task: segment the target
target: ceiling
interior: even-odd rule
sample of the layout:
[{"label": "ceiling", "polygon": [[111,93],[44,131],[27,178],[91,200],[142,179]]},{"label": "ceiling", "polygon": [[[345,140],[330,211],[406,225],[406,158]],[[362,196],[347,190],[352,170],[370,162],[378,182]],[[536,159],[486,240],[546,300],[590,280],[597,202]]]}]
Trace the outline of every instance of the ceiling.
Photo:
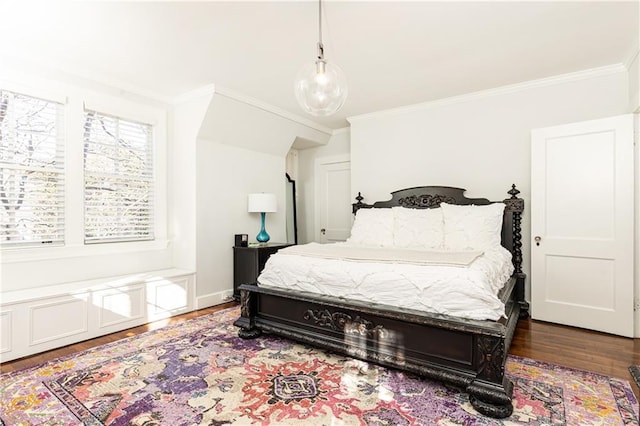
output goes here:
[{"label": "ceiling", "polygon": [[628,63],[638,48],[640,12],[637,1],[608,2],[435,1],[323,1],[323,36],[326,60],[336,62],[347,75],[350,93],[343,108],[335,116],[318,118],[305,114],[297,105],[292,85],[299,68],[315,59],[318,36],[318,3],[314,1],[209,1],[190,2],[182,1],[60,1],[4,0],[0,2],[0,55],[40,64],[164,99],[171,99],[210,84],[232,91],[334,129],[347,126],[347,117],[464,94],[525,81],[615,64]]}]

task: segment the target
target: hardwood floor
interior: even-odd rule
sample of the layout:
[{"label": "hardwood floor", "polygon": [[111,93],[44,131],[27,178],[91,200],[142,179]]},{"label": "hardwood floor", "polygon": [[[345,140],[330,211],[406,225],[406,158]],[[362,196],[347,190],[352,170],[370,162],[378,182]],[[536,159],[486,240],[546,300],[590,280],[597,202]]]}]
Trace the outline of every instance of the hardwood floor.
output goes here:
[{"label": "hardwood floor", "polygon": [[[564,326],[525,319],[519,322],[509,353],[514,355],[552,363],[568,367],[585,370],[628,380],[632,385],[636,397],[640,397],[640,390],[633,380],[627,368],[631,365],[640,365],[640,339],[632,339]],[[68,355],[94,347],[165,326],[234,306],[234,303],[227,303],[134,328],[17,360],[0,364],[0,371],[4,373],[34,366],[62,356]]]},{"label": "hardwood floor", "polygon": [[628,370],[629,365],[640,365],[640,339],[633,339],[587,330],[527,319],[520,319],[509,352],[513,355],[529,358],[624,379],[631,383],[636,397],[640,399],[640,390]]}]

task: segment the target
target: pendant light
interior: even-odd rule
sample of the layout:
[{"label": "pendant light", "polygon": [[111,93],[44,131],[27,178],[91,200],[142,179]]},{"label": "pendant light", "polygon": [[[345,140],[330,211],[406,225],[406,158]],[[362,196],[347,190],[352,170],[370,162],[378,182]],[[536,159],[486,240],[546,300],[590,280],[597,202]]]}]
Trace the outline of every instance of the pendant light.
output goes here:
[{"label": "pendant light", "polygon": [[316,116],[327,116],[331,115],[340,109],[345,102],[348,92],[346,77],[341,69],[336,65],[325,60],[322,39],[322,7],[321,0],[319,0],[319,35],[317,60],[307,64],[299,71],[295,83],[295,94],[298,102],[305,111]]}]

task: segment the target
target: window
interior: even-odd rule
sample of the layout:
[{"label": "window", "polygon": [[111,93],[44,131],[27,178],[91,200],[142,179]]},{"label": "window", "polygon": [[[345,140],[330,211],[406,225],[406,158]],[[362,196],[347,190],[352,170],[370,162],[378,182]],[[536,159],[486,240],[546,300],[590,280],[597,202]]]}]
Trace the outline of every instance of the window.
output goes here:
[{"label": "window", "polygon": [[0,223],[0,244],[1,248],[35,245],[64,244],[64,143],[63,104],[57,103],[0,89]]},{"label": "window", "polygon": [[93,111],[87,110],[84,115],[84,205],[85,243],[150,240],[154,239],[154,214],[153,141],[151,125],[127,120]]}]

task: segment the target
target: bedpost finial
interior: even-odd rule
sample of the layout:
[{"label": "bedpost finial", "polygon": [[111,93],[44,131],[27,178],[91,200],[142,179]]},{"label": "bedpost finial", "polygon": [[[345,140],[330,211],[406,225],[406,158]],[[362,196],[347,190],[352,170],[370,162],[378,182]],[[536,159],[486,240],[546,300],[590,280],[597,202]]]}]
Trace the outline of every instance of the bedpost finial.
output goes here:
[{"label": "bedpost finial", "polygon": [[515,184],[512,184],[512,189],[508,191],[509,192],[507,193],[511,195],[511,199],[515,199],[519,197],[516,196],[521,192],[517,189]]},{"label": "bedpost finial", "polygon": [[358,192],[358,195],[354,198],[358,201],[357,202],[352,204],[352,213],[355,215],[358,209],[366,207],[366,204],[362,203],[363,198],[360,192]]}]

